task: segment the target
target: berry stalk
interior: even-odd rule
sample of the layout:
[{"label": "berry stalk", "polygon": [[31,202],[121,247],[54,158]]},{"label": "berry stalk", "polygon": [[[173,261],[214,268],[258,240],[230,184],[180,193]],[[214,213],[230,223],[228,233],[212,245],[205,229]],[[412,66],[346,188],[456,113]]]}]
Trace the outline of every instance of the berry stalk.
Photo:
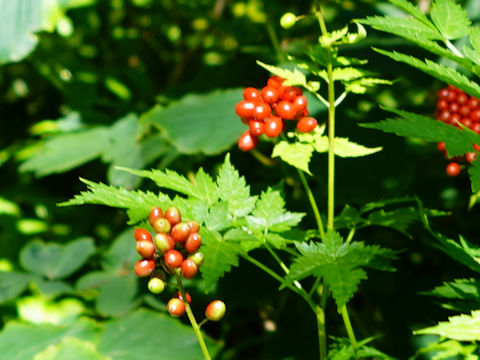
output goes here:
[{"label": "berry stalk", "polygon": [[[211,357],[209,353],[201,332],[200,327],[197,322],[188,301],[184,301],[185,305],[185,310],[198,341],[205,359],[206,360],[211,360]],[[180,274],[176,270],[174,273],[177,283],[178,288],[181,294],[183,299],[187,299],[187,295],[182,283]]]}]

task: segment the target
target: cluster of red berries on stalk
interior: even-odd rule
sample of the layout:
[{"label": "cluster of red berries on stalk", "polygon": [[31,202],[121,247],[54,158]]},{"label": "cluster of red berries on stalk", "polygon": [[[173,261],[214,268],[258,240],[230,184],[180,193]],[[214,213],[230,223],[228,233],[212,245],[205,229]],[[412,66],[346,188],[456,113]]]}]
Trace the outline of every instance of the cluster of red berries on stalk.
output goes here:
[{"label": "cluster of red berries on stalk", "polygon": [[238,142],[239,148],[244,151],[252,150],[258,142],[258,137],[263,134],[270,138],[274,138],[280,135],[286,128],[286,121],[291,120],[295,120],[297,130],[304,133],[311,132],[317,125],[317,121],[314,117],[309,117],[309,112],[307,108],[307,99],[300,88],[291,86],[285,86],[281,84],[286,80],[278,76],[273,76],[267,81],[267,85],[260,90],[252,87],[248,87],[244,89],[243,96],[244,100],[238,102],[235,108],[236,114],[241,118],[242,122],[249,126],[249,129],[243,133]]},{"label": "cluster of red berries on stalk", "polygon": [[[463,91],[451,85],[439,91],[439,97],[435,114],[437,120],[456,126],[460,128],[459,124],[469,128],[480,134],[480,100],[463,92]],[[475,160],[477,153],[473,151],[466,154],[462,157],[457,157],[446,166],[446,173],[450,176],[456,176],[461,172],[460,162],[466,162],[470,163]],[[437,145],[438,150],[442,152],[447,156],[444,142],[439,142]],[[473,144],[475,150],[480,152],[480,146]]]},{"label": "cluster of red berries on stalk", "polygon": [[[204,258],[203,253],[199,251],[203,240],[199,234],[200,224],[193,220],[182,222],[180,211],[174,207],[168,208],[164,213],[160,207],[154,207],[149,214],[149,221],[155,233],[154,238],[149,231],[143,228],[137,228],[134,232],[137,252],[144,258],[138,261],[134,267],[135,274],[140,277],[149,277],[148,288],[154,295],[163,292],[167,284],[167,274],[182,274],[184,278],[191,279],[198,273],[199,267],[203,264]],[[167,302],[167,310],[173,316],[178,317],[184,314],[186,310],[184,300],[179,290],[174,297]],[[221,300],[215,300],[207,306],[206,315],[209,320],[217,321],[222,318],[226,310],[225,305]],[[191,303],[191,296],[186,292],[186,302]]]}]

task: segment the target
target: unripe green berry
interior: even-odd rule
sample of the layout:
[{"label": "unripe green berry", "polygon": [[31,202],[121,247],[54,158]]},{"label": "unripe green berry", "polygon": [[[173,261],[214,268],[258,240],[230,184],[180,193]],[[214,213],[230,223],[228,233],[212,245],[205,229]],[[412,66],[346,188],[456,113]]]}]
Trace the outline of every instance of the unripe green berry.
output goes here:
[{"label": "unripe green berry", "polygon": [[287,12],[281,17],[280,22],[281,27],[285,29],[289,29],[293,27],[295,24],[297,19],[296,15],[290,12]]},{"label": "unripe green berry", "polygon": [[166,283],[161,279],[157,277],[154,277],[150,279],[148,283],[148,290],[154,294],[159,294],[163,292],[166,286]]},{"label": "unripe green berry", "polygon": [[153,227],[156,233],[169,233],[171,229],[171,225],[169,221],[167,219],[163,218],[158,218],[154,223]]},{"label": "unripe green berry", "polygon": [[204,256],[202,252],[196,251],[198,252],[196,252],[189,256],[189,258],[193,260],[198,266],[201,266],[203,264],[204,260]]}]

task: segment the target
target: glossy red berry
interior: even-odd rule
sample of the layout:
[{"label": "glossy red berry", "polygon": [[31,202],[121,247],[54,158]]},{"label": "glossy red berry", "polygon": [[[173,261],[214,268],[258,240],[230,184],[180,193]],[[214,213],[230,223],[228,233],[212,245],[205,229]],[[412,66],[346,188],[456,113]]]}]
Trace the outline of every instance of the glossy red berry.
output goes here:
[{"label": "glossy red berry", "polygon": [[275,76],[270,77],[267,82],[267,85],[268,87],[279,88],[285,80],[286,79],[284,79],[280,77],[275,75]]},{"label": "glossy red berry", "polygon": [[179,317],[183,315],[185,312],[185,305],[183,301],[177,298],[173,298],[168,301],[167,305],[167,309],[170,314],[171,315],[175,317]]},{"label": "glossy red berry", "polygon": [[293,108],[296,114],[301,113],[303,114],[303,111],[306,109],[308,102],[306,97],[302,95],[295,97],[292,104],[293,104]]},{"label": "glossy red berry", "polygon": [[448,103],[445,99],[442,99],[437,102],[437,109],[441,110],[445,110],[448,109],[449,104]]},{"label": "glossy red berry", "polygon": [[246,100],[252,101],[256,101],[260,99],[260,91],[257,89],[252,87],[248,87],[244,89],[243,94],[243,98]]},{"label": "glossy red berry", "polygon": [[480,151],[480,146],[476,144],[473,144],[473,146],[476,151]]},{"label": "glossy red berry", "polygon": [[451,115],[450,116],[448,122],[452,125],[457,125],[461,122],[461,118],[459,114],[455,113]]},{"label": "glossy red berry", "polygon": [[153,225],[154,231],[157,233],[166,233],[170,232],[171,228],[171,225],[169,221],[165,218],[160,218],[156,220]]},{"label": "glossy red berry", "polygon": [[462,117],[466,117],[469,116],[469,115],[471,111],[470,107],[469,107],[466,105],[462,105],[459,109],[459,113]]},{"label": "glossy red berry", "polygon": [[152,277],[149,281],[147,285],[148,288],[150,292],[151,292],[154,294],[159,294],[163,292],[166,286],[166,285],[165,281],[164,281],[158,277]]},{"label": "glossy red berry", "polygon": [[261,96],[264,102],[268,104],[270,104],[275,103],[278,99],[278,93],[277,88],[269,86],[267,86],[263,88],[261,92]]},{"label": "glossy red berry", "polygon": [[254,120],[250,120],[249,125],[249,129],[251,134],[258,137],[259,136],[262,134],[263,134],[265,126],[264,121]]},{"label": "glossy red berry", "polygon": [[471,112],[470,117],[473,120],[471,121],[479,122],[480,120],[480,109],[476,109]]},{"label": "glossy red berry", "polygon": [[292,87],[288,86],[285,86],[281,95],[280,96],[281,100],[285,100],[291,102],[293,102],[297,96],[298,92],[297,88]]},{"label": "glossy red berry", "polygon": [[475,152],[469,152],[465,154],[465,159],[470,163],[471,163],[476,159],[477,153]]},{"label": "glossy red berry", "polygon": [[182,263],[181,267],[183,276],[188,279],[195,277],[198,272],[198,266],[192,259],[186,258]]},{"label": "glossy red berry", "polygon": [[134,267],[134,271],[137,276],[142,277],[146,277],[150,275],[151,275],[155,268],[155,261],[153,260],[149,260],[145,259],[137,262]]},{"label": "glossy red berry", "polygon": [[462,105],[467,104],[468,100],[469,100],[469,96],[462,92],[458,94],[456,101],[459,105]]},{"label": "glossy red berry", "polygon": [[446,147],[445,142],[438,142],[437,145],[437,149],[442,152],[445,152],[446,151]]},{"label": "glossy red berry", "polygon": [[170,250],[168,250],[164,255],[164,260],[166,265],[171,268],[178,268],[182,266],[183,260],[183,255],[178,251],[174,249]]},{"label": "glossy red berry", "polygon": [[200,228],[200,224],[196,221],[195,220],[191,220],[186,223],[190,226],[191,232],[192,233],[198,232]]},{"label": "glossy red berry", "polygon": [[277,137],[281,134],[283,127],[283,123],[281,118],[277,116],[272,116],[265,119],[265,129],[264,131],[265,135],[271,138]]},{"label": "glossy red berry", "polygon": [[447,165],[446,170],[447,175],[454,177],[458,175],[459,175],[461,169],[460,168],[459,164],[455,162],[452,162]]},{"label": "glossy red berry", "polygon": [[449,92],[450,91],[446,88],[440,90],[438,95],[439,97],[439,98],[443,99],[447,99]]},{"label": "glossy red berry", "polygon": [[278,102],[276,107],[275,110],[277,115],[286,120],[290,120],[294,118],[295,116],[295,111],[291,102],[283,100],[283,101]]},{"label": "glossy red berry", "polygon": [[248,151],[252,150],[256,146],[258,142],[258,138],[255,136],[251,134],[249,130],[246,130],[241,136],[238,141],[238,147],[243,151]]},{"label": "glossy red berry", "polygon": [[255,107],[255,103],[252,101],[243,100],[245,101],[241,101],[236,105],[235,109],[235,113],[236,111],[237,115],[243,118],[248,118],[252,116]]},{"label": "glossy red berry", "polygon": [[318,124],[316,119],[312,117],[304,117],[300,118],[296,125],[298,131],[305,133],[311,132],[317,125]]},{"label": "glossy red berry", "polygon": [[153,239],[151,233],[146,230],[142,228],[138,228],[134,230],[134,237],[136,241],[148,241],[153,242]]},{"label": "glossy red berry", "polygon": [[476,98],[473,97],[468,100],[467,105],[473,110],[478,108],[479,106],[480,108],[480,101]]},{"label": "glossy red berry", "polygon": [[201,266],[203,264],[204,260],[204,256],[202,252],[198,251],[189,256],[189,258],[193,260],[198,266]]},{"label": "glossy red berry", "polygon": [[136,249],[139,254],[145,259],[150,259],[154,256],[155,252],[155,246],[153,242],[147,241],[137,241],[136,244]]},{"label": "glossy red berry", "polygon": [[224,317],[226,310],[226,306],[224,302],[220,300],[214,300],[208,305],[206,309],[205,314],[207,318],[208,319],[212,321],[219,321]]},{"label": "glossy red berry", "polygon": [[473,131],[480,134],[480,124],[479,122],[475,122],[475,124],[474,122],[471,128]]},{"label": "glossy red berry", "polygon": [[170,235],[172,238],[176,243],[180,243],[184,244],[191,232],[191,228],[190,227],[187,223],[181,222],[177,224],[171,229]]},{"label": "glossy red berry", "polygon": [[258,102],[255,106],[252,116],[257,120],[262,120],[271,115],[271,107],[266,103],[262,102]]},{"label": "glossy red berry", "polygon": [[200,247],[202,243],[202,237],[197,233],[190,233],[184,245],[187,252],[192,253],[196,252]]},{"label": "glossy red berry", "polygon": [[[177,292],[174,297],[179,299],[183,301],[184,301],[183,297],[180,291],[177,291]],[[188,303],[191,304],[192,300],[192,299],[189,293],[187,292],[185,293],[186,297]]]},{"label": "glossy red berry", "polygon": [[155,245],[158,250],[160,254],[164,254],[166,252],[175,248],[175,242],[168,233],[159,233],[155,235]]},{"label": "glossy red berry", "polygon": [[150,211],[149,216],[149,221],[152,227],[153,227],[156,220],[163,217],[163,213],[161,208],[159,207],[155,207]]},{"label": "glossy red berry", "polygon": [[170,207],[165,211],[164,218],[168,220],[171,225],[171,226],[175,226],[177,224],[181,222],[181,215],[179,210],[175,207]]}]

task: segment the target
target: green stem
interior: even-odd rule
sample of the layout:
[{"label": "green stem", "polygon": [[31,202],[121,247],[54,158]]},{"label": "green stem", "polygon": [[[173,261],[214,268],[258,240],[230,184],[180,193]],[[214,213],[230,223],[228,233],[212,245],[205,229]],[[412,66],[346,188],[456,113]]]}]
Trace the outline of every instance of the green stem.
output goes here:
[{"label": "green stem", "polygon": [[267,30],[269,37],[271,41],[276,54],[280,62],[284,60],[284,55],[281,49],[279,40],[274,27],[270,18],[267,18],[266,23]]},{"label": "green stem", "polygon": [[357,347],[357,342],[355,336],[354,331],[351,324],[348,312],[346,305],[344,305],[341,311],[347,334],[351,343],[351,345],[355,353],[355,357],[356,357]]},{"label": "green stem", "polygon": [[[327,227],[330,231],[334,229],[334,190],[335,168],[334,137],[335,139],[335,94],[332,59],[331,58],[330,49],[327,48],[327,68],[328,90],[328,101],[329,105],[328,110],[328,137],[329,141],[328,158],[328,200],[327,223]],[[320,28],[321,28],[322,35],[327,35],[328,33],[323,16],[322,10],[317,3],[316,6],[316,13]]]},{"label": "green stem", "polygon": [[266,156],[262,153],[256,149],[252,149],[250,152],[260,163],[266,166],[271,167],[275,165],[275,161],[270,158]]},{"label": "green stem", "polygon": [[[205,360],[211,360],[211,357],[209,353],[198,324],[197,323],[191,308],[188,301],[184,301],[185,307],[186,312],[190,322],[198,341],[202,351]],[[185,300],[187,299],[186,292],[181,281],[181,277],[179,273],[175,272],[174,274],[177,282],[178,287],[183,299]]]},{"label": "green stem", "polygon": [[[266,248],[270,253],[275,260],[277,262],[287,275],[289,274],[289,270],[287,266],[285,264],[275,252],[269,245],[264,238],[264,244]],[[292,283],[299,289],[302,289],[302,287],[300,283],[296,280]]]},{"label": "green stem", "polygon": [[354,236],[356,229],[354,228],[352,228],[349,233],[346,239],[346,243],[349,244],[352,240]]},{"label": "green stem", "polygon": [[325,360],[323,359],[327,359],[327,341],[325,315],[324,308],[320,306],[317,306],[316,309],[317,329],[318,333],[319,345],[320,359]]},{"label": "green stem", "polygon": [[324,227],[318,207],[310,187],[303,172],[301,170],[297,169],[301,181],[304,187],[315,217],[320,235],[322,239],[324,239],[325,235]]}]

